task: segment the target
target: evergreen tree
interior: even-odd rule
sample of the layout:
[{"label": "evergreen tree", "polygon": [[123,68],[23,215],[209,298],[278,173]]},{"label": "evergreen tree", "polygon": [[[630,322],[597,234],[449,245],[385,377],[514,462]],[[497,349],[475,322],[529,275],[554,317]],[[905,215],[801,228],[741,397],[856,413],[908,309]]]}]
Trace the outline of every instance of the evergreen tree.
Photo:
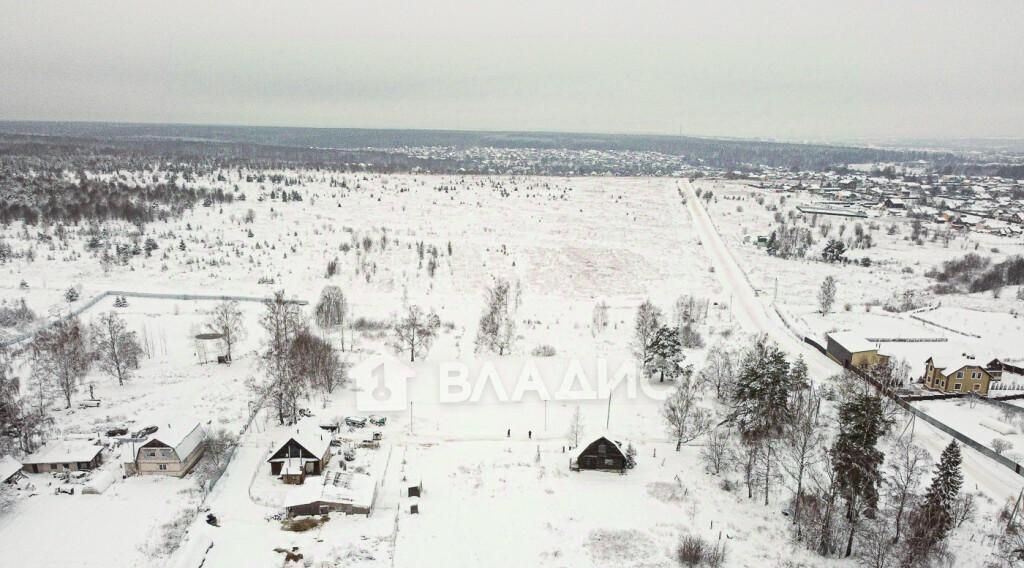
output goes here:
[{"label": "evergreen tree", "polygon": [[934,550],[936,545],[944,539],[953,527],[953,508],[963,483],[961,451],[956,441],[952,441],[942,453],[933,478],[921,504],[911,517],[910,522],[911,528],[907,543],[908,557],[914,560],[923,560]]},{"label": "evergreen tree", "polygon": [[840,495],[846,503],[846,517],[850,528],[845,556],[851,556],[854,534],[862,512],[870,514],[876,509],[878,498],[878,489],[881,479],[880,467],[885,456],[877,447],[878,440],[887,431],[889,424],[883,414],[881,400],[876,396],[866,393],[855,393],[839,406],[839,433],[831,450],[834,472]]},{"label": "evergreen tree", "polygon": [[[769,343],[765,336],[760,336],[745,356],[733,393],[731,414],[727,420],[735,424],[752,460],[760,454],[764,464],[763,468],[765,496],[765,504],[768,504],[774,441],[781,435],[789,410],[789,396],[793,386],[790,366],[783,352],[776,345]],[[748,475],[748,496],[752,495]]]},{"label": "evergreen tree", "polygon": [[787,414],[789,395],[792,388],[790,366],[783,352],[775,345],[769,343],[766,337],[760,336],[745,357],[732,396],[732,412],[729,418],[736,426],[744,441],[753,441],[776,435],[780,430]]},{"label": "evergreen tree", "polygon": [[836,239],[831,239],[822,251],[822,257],[827,262],[840,262],[845,260],[846,245],[840,240]]}]

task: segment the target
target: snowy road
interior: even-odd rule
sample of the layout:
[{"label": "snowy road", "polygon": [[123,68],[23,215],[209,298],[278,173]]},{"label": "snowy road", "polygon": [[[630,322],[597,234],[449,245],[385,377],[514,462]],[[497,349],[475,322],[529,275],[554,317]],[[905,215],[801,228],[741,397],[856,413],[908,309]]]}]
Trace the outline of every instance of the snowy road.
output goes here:
[{"label": "snowy road", "polygon": [[[765,333],[791,355],[802,355],[807,363],[809,374],[813,380],[819,381],[842,371],[838,365],[801,340],[788,329],[777,314],[762,302],[728,247],[719,234],[701,201],[688,181],[683,180],[681,186],[686,197],[686,208],[696,227],[700,239],[725,290],[730,296],[731,309],[744,329],[753,333]],[[975,487],[996,500],[1004,500],[1015,497],[1024,487],[1024,479],[1004,466],[969,448],[963,448],[963,463],[967,488]],[[914,430],[914,440],[925,448],[936,458],[952,438],[923,421],[917,421]],[[681,210],[679,196],[672,192],[668,198]]]},{"label": "snowy road", "polygon": [[[708,254],[724,290],[729,293],[731,310],[744,329],[753,333],[765,333],[792,355],[802,355],[807,363],[809,372],[813,378],[824,378],[838,373],[840,369],[835,363],[807,344],[788,329],[778,316],[761,301],[729,249],[720,236],[711,219],[689,182],[683,181],[684,193],[687,197],[687,208],[697,230],[700,240]],[[678,195],[670,195],[674,202],[679,203]]]}]

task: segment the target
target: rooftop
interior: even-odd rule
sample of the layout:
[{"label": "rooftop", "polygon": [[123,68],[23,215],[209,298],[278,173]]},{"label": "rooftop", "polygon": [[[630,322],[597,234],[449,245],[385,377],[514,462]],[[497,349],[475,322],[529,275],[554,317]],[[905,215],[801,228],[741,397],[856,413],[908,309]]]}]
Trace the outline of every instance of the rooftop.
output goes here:
[{"label": "rooftop", "polygon": [[5,455],[0,458],[0,482],[5,481],[22,469],[22,464],[10,455]]},{"label": "rooftop", "polygon": [[138,449],[154,440],[174,449],[180,459],[183,460],[194,451],[197,446],[206,438],[205,432],[198,421],[190,420],[182,420],[174,424],[170,424],[165,428],[160,429],[136,447]]},{"label": "rooftop", "polygon": [[838,343],[851,353],[856,353],[870,351],[874,351],[878,349],[876,345],[866,339],[858,333],[850,331],[836,332],[828,333],[827,337]]},{"label": "rooftop", "polygon": [[284,502],[285,508],[320,501],[331,503],[350,503],[355,506],[368,508],[372,504],[375,486],[373,478],[369,475],[329,469],[318,479],[314,477],[308,477],[305,484],[296,486],[287,493]]},{"label": "rooftop", "polygon": [[35,452],[24,459],[24,464],[46,464],[55,463],[88,462],[94,458],[102,451],[103,447],[84,440],[64,440],[49,442]]}]

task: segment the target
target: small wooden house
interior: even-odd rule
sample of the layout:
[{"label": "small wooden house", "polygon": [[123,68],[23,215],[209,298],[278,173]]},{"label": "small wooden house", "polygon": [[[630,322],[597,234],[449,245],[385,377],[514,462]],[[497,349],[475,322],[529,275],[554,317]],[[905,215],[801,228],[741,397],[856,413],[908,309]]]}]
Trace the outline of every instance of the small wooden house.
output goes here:
[{"label": "small wooden house", "polygon": [[[318,429],[306,431],[299,429],[272,453],[271,457],[267,460],[271,465],[271,475],[279,476],[286,472],[293,477],[295,468],[301,469],[303,473],[303,480],[306,475],[320,475],[325,469],[330,460],[330,434]],[[301,481],[291,478],[292,483]]]},{"label": "small wooden house", "polygon": [[628,459],[618,442],[613,441],[605,436],[601,436],[580,451],[570,464],[572,470],[596,470],[624,472],[627,468]]}]

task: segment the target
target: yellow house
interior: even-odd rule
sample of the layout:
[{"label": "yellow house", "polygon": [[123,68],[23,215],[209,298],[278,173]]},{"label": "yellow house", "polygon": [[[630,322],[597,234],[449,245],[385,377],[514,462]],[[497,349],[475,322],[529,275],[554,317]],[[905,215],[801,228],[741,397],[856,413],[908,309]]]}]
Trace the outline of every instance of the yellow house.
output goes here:
[{"label": "yellow house", "polygon": [[988,368],[973,357],[967,354],[958,356],[945,358],[941,357],[930,357],[925,363],[924,385],[928,388],[948,393],[963,393],[972,392],[982,396],[987,396],[991,381],[1000,379],[1001,371]]},{"label": "yellow house", "polygon": [[844,367],[856,367],[863,368],[888,363],[889,356],[879,353],[879,347],[859,335],[848,332],[834,332],[826,335],[827,342],[826,351],[829,357]]}]

